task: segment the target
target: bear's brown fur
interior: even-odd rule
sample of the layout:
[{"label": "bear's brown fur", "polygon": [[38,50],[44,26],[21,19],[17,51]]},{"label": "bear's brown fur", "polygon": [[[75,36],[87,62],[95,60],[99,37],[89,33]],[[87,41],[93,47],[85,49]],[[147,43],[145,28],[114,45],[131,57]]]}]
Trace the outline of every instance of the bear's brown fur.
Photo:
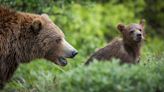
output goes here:
[{"label": "bear's brown fur", "polygon": [[115,58],[120,59],[121,63],[135,63],[139,62],[140,54],[140,52],[141,44],[144,39],[144,20],[141,20],[139,24],[131,24],[127,26],[126,26],[123,24],[119,24],[118,27],[119,30],[122,34],[122,38],[117,38],[115,39],[106,46],[105,47],[100,49],[96,52],[90,56],[90,57],[85,64],[88,65],[91,61],[92,63],[93,59],[102,60],[111,60],[111,58]]},{"label": "bear's brown fur", "polygon": [[[64,35],[62,31],[49,19],[48,15],[44,14],[40,15],[27,13],[13,11],[13,10],[0,6],[0,87],[3,88],[4,84],[11,78],[15,70],[16,70],[20,63],[25,63],[29,62],[34,59],[39,58],[44,58],[62,66],[66,65],[66,61],[65,58],[72,57],[76,55],[77,53],[74,48],[74,52],[69,52],[69,50],[65,50],[64,46],[61,45],[64,44],[68,45],[64,39]],[[64,51],[67,51],[67,54],[71,54],[68,56],[69,55],[66,56]],[[70,44],[69,47],[71,47]]]}]

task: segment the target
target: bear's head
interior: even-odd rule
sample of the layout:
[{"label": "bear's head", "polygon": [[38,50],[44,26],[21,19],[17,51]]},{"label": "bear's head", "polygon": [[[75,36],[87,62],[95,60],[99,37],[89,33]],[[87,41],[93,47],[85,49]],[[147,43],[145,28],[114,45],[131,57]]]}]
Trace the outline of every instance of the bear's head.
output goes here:
[{"label": "bear's head", "polygon": [[[76,49],[74,48],[66,41],[63,33],[58,26],[55,25],[51,20],[47,14],[43,14],[38,18],[33,19],[33,20],[32,24],[30,28],[33,33],[33,36],[35,33],[35,38],[33,38],[35,41],[33,48],[34,47],[39,50],[37,58],[44,58],[53,62],[58,65],[65,66],[67,63],[66,58],[72,58],[78,53]],[[35,53],[34,50],[33,52]]]},{"label": "bear's head", "polygon": [[145,20],[141,20],[140,23],[136,24],[131,24],[127,26],[126,26],[123,24],[118,24],[118,26],[117,27],[122,34],[124,41],[125,41],[132,44],[133,43],[137,43],[137,44],[143,41],[144,39],[145,34],[144,31],[144,24]]}]

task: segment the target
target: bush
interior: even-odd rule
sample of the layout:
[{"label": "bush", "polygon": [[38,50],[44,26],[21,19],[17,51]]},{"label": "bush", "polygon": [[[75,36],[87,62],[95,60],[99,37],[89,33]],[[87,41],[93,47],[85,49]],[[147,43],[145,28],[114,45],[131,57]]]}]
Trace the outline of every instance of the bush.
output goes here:
[{"label": "bush", "polygon": [[118,64],[117,60],[113,60],[113,62],[95,62],[92,64],[88,66],[82,66],[67,72],[58,76],[59,80],[57,78],[58,82],[58,88],[57,92],[162,92],[164,89],[164,78],[163,80],[164,74],[164,66],[163,68],[164,62],[161,60],[156,61],[154,60],[156,59],[151,59],[155,61],[151,61],[150,61],[144,64],[144,63],[138,64],[140,65],[126,65],[128,64],[120,65]]},{"label": "bush", "polygon": [[[122,22],[126,24],[133,22],[139,22],[139,19],[136,19],[135,20],[133,11],[129,11],[128,8],[124,7],[124,5],[118,4],[119,5],[114,5],[110,3],[103,4],[93,4],[88,6],[84,6],[75,3],[65,7],[66,8],[61,9],[56,7],[53,8],[54,12],[62,12],[60,13],[65,15],[63,16],[55,16],[51,15],[51,17],[57,25],[61,26],[60,27],[64,32],[66,36],[66,38],[76,48],[80,48],[79,51],[80,55],[85,57],[87,55],[94,51],[97,47],[102,47],[107,42],[117,35],[119,35],[119,32],[116,27],[118,23]],[[85,44],[86,45],[81,45],[81,44]]]},{"label": "bush", "polygon": [[[164,13],[162,13],[164,9],[164,4],[160,2],[164,1],[162,0],[154,0],[156,1],[152,0],[144,0],[146,4],[146,5],[143,11],[143,15],[147,21],[149,25],[148,30],[150,30],[154,29],[154,32],[151,32],[152,35],[154,35],[154,33],[157,33],[163,37],[164,33],[163,31],[164,27],[164,20],[163,22],[164,17]],[[153,16],[151,15],[154,14]]]}]

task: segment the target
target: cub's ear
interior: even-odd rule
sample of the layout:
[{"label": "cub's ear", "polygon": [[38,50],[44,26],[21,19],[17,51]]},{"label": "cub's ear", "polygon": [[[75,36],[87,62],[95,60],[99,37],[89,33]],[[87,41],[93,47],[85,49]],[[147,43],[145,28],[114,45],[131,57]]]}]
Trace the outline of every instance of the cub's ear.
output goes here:
[{"label": "cub's ear", "polygon": [[51,20],[47,14],[41,14],[41,18],[42,17],[47,20],[50,21],[51,21]]},{"label": "cub's ear", "polygon": [[49,18],[49,16],[48,15],[44,13],[45,14],[41,14],[42,17]]},{"label": "cub's ear", "polygon": [[41,20],[39,19],[34,19],[32,23],[31,28],[34,33],[38,33],[42,28],[42,24],[43,25]]},{"label": "cub's ear", "polygon": [[141,19],[143,20],[140,20],[139,24],[144,28],[145,23],[145,19]]},{"label": "cub's ear", "polygon": [[118,30],[122,32],[125,28],[125,25],[123,24],[118,24],[117,29],[118,27]]}]

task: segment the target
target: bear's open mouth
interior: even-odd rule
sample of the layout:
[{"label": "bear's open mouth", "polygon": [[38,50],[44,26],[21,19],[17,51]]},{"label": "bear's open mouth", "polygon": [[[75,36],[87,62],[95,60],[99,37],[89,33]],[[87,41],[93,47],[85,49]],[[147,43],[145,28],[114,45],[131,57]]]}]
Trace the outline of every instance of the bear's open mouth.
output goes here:
[{"label": "bear's open mouth", "polygon": [[59,61],[59,65],[63,66],[67,65],[67,61],[66,58],[62,57],[59,57],[58,60]]}]

